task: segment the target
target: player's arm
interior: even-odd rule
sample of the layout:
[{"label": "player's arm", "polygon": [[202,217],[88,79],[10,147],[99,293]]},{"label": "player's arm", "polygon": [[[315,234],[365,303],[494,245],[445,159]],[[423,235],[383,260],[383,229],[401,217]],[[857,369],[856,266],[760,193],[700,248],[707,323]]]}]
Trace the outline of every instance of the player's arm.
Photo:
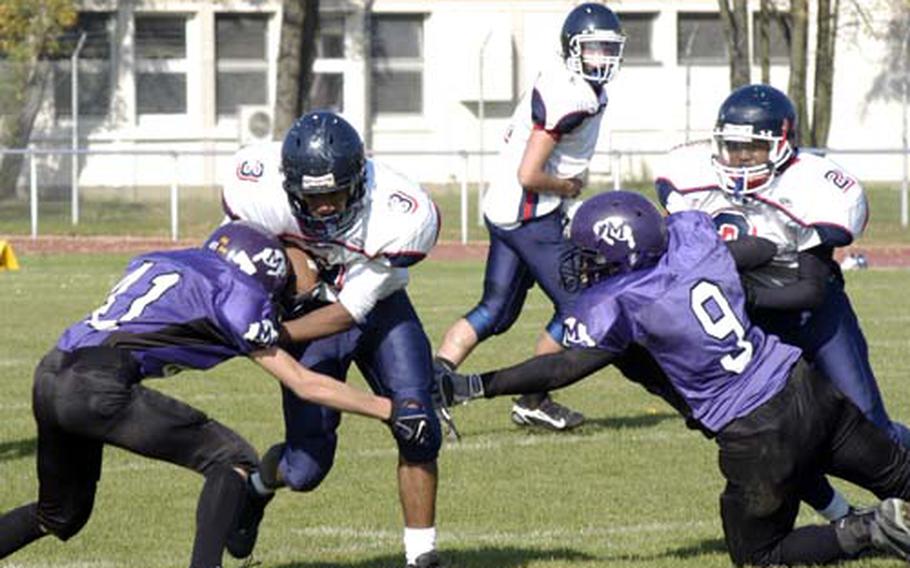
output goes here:
[{"label": "player's arm", "polygon": [[308,341],[344,331],[352,327],[356,322],[350,312],[340,302],[334,302],[321,307],[298,318],[283,323],[281,332],[283,341],[294,343]]},{"label": "player's arm", "polygon": [[557,353],[537,356],[517,365],[480,374],[462,375],[453,371],[438,376],[440,391],[445,398],[446,404],[457,404],[476,398],[490,398],[503,395],[537,393],[566,387],[603,368],[612,362],[617,356],[611,352],[595,348],[586,349],[569,349]]},{"label": "player's arm", "polygon": [[745,285],[749,305],[756,308],[784,310],[815,309],[823,303],[828,279],[832,276],[832,248],[822,245],[798,253],[797,279],[793,283],[778,287],[761,286],[749,279],[746,272]]},{"label": "player's arm", "polygon": [[390,399],[376,396],[324,375],[310,370],[302,366],[284,350],[276,347],[270,347],[251,352],[249,357],[276,378],[299,398],[345,412],[353,413],[389,422],[393,411]]},{"label": "player's arm", "polygon": [[735,262],[738,271],[745,271],[754,269],[764,265],[771,261],[777,252],[777,246],[771,241],[762,237],[752,236],[745,236],[737,239],[725,242],[729,251]]},{"label": "player's arm", "polygon": [[545,171],[545,165],[557,142],[555,136],[545,130],[535,128],[530,134],[517,174],[520,185],[527,191],[538,193],[550,193],[568,197],[575,197],[581,192],[583,180],[576,178],[562,179],[549,174]]}]

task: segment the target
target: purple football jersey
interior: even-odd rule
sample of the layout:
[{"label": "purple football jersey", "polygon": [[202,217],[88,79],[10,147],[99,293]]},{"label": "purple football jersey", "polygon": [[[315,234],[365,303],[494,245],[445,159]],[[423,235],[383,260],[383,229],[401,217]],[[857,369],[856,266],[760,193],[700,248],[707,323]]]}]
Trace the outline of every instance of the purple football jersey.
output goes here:
[{"label": "purple football jersey", "polygon": [[136,257],[129,264],[124,277],[111,291],[105,303],[83,320],[67,329],[56,344],[58,349],[70,351],[83,347],[103,345],[129,349],[140,365],[143,376],[167,376],[185,368],[207,369],[225,360],[276,344],[278,340],[278,315],[269,294],[259,283],[224,261],[212,252],[200,249],[153,253]]},{"label": "purple football jersey", "polygon": [[583,291],[571,316],[565,320],[566,342],[572,347],[596,347],[620,354],[630,343],[639,344],[650,352],[664,371],[673,387],[690,407],[692,416],[708,430],[717,432],[734,419],[746,415],[781,390],[801,353],[798,348],[785,344],[750,323],[745,311],[745,298],[734,262],[709,216],[701,212],[687,211],[667,217],[669,239],[668,250],[657,266],[617,276]]}]

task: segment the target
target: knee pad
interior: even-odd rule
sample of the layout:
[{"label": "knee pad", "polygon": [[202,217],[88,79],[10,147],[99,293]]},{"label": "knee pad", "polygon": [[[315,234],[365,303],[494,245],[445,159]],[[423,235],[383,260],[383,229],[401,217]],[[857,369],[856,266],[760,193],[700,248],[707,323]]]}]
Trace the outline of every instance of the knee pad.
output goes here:
[{"label": "knee pad", "polygon": [[94,486],[91,491],[80,492],[71,495],[54,511],[49,511],[39,503],[38,510],[38,519],[41,526],[62,541],[66,541],[79,533],[89,520],[93,507],[95,494]]},{"label": "knee pad", "polygon": [[418,414],[426,415],[428,419],[429,431],[426,436],[423,443],[418,443],[401,438],[393,427],[392,431],[397,443],[400,455],[406,462],[418,464],[432,462],[437,458],[441,445],[442,439],[441,426],[437,415],[432,406],[420,399],[408,397],[401,397],[417,403],[417,406],[408,406],[403,410]]},{"label": "knee pad", "polygon": [[481,342],[492,335],[498,335],[508,330],[516,320],[518,315],[518,309],[511,312],[506,312],[506,306],[492,309],[482,304],[476,307],[464,316],[475,331],[477,337]]},{"label": "knee pad", "polygon": [[312,490],[319,486],[333,466],[335,452],[337,445],[337,436],[332,433],[323,437],[307,439],[305,443],[297,444],[293,447],[286,447],[279,463],[279,471],[285,483],[291,490],[304,492]]}]

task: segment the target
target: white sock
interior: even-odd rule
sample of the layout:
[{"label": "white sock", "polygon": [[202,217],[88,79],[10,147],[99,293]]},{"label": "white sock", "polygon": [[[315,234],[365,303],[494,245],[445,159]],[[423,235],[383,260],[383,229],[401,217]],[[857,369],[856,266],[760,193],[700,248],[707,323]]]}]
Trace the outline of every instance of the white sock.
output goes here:
[{"label": "white sock", "polygon": [[415,564],[417,558],[422,554],[435,550],[436,532],[435,527],[423,528],[414,528],[404,527],[404,541],[406,560],[407,564]]},{"label": "white sock", "polygon": [[258,471],[250,475],[250,483],[253,488],[259,495],[264,497],[273,493],[275,491],[265,486]]},{"label": "white sock", "polygon": [[827,520],[832,521],[840,519],[849,514],[850,510],[850,506],[845,497],[838,491],[834,489],[834,495],[828,505],[824,508],[816,511],[816,512]]}]

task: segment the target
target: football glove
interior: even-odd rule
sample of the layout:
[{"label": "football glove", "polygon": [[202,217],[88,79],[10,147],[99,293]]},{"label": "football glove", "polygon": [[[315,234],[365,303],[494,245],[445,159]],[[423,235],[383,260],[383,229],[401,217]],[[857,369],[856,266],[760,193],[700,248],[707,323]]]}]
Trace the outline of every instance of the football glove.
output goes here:
[{"label": "football glove", "polygon": [[393,402],[392,413],[388,423],[396,438],[402,441],[419,446],[429,444],[431,435],[431,427],[428,414],[420,403],[411,398]]},{"label": "football glove", "polygon": [[484,397],[484,389],[482,380],[479,374],[462,375],[444,365],[435,366],[435,375],[439,394],[445,407],[466,403],[473,399]]}]

